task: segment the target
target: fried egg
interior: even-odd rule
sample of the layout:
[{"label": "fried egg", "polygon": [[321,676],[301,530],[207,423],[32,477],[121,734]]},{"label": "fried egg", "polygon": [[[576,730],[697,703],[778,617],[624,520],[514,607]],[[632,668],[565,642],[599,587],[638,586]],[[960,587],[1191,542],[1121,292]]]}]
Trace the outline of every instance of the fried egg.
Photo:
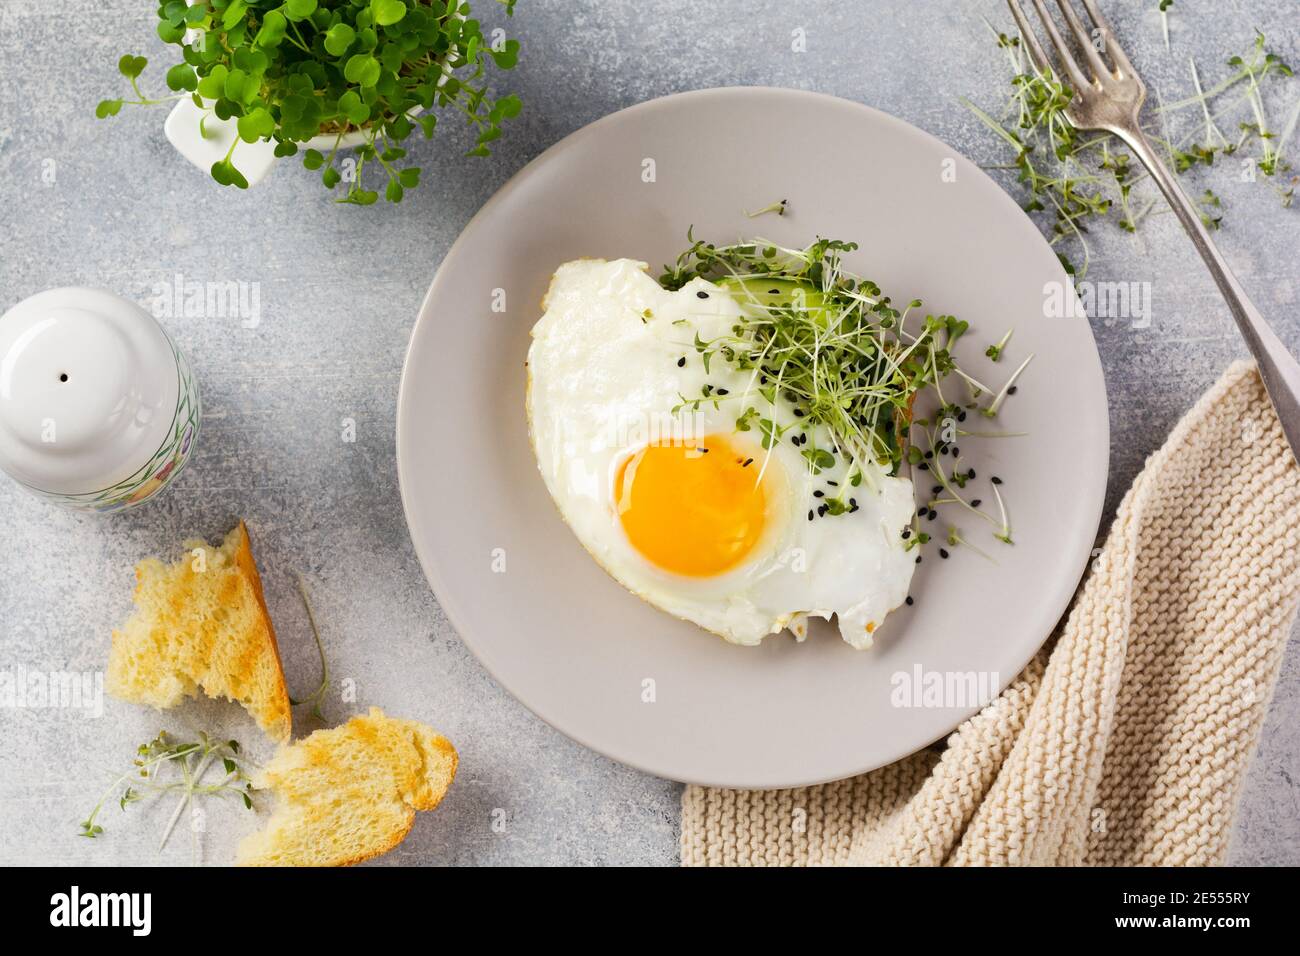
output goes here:
[{"label": "fried egg", "polygon": [[[856,649],[868,647],[887,614],[905,600],[916,560],[902,536],[913,515],[913,485],[870,462],[855,486],[842,460],[817,472],[804,450],[834,447],[825,427],[807,428],[783,395],[773,407],[757,397],[755,376],[715,356],[708,369],[695,343],[729,334],[744,306],[726,289],[697,277],[677,291],[667,291],[649,276],[641,261],[584,259],[563,264],[553,277],[528,355],[527,415],[540,473],[563,518],[592,557],[623,586],[652,605],[740,645],[753,645],[788,628],[803,641],[809,615],[837,621],[842,638]],[[736,422],[752,404],[783,432],[769,449],[763,447],[763,428]],[[826,500],[838,497],[848,507],[842,514],[827,513]]]}]

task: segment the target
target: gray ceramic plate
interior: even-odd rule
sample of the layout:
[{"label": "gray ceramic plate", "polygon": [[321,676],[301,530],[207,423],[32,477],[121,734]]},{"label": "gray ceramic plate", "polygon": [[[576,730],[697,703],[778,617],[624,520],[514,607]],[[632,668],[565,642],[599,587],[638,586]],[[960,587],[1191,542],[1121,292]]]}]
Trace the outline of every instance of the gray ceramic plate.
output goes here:
[{"label": "gray ceramic plate", "polygon": [[[837,98],[787,90],[733,87],[671,96],[613,114],[564,139],[523,169],[477,214],[443,261],[415,325],[403,374],[397,420],[397,455],[403,502],[416,551],[437,597],[466,643],[503,686],[547,722],[584,745],[632,766],[675,780],[739,787],[789,787],[840,778],[887,764],[941,737],[979,707],[956,687],[971,673],[1000,691],[1042,645],[1066,607],[1094,546],[1107,476],[1108,418],[1101,364],[1086,320],[1043,318],[1044,285],[1066,280],[1054,254],[1015,203],[979,169],[933,137],[881,112]],[[1037,354],[994,427],[1029,435],[962,445],[978,475],[975,494],[991,501],[987,478],[1000,474],[1015,526],[1015,547],[999,546],[985,523],[968,517],[957,522],[997,563],[959,547],[944,561],[932,546],[912,582],[916,605],[890,614],[870,651],[853,651],[826,627],[798,646],[788,635],[772,636],[759,648],[739,648],[669,617],[627,593],[590,559],[560,518],[536,469],[525,429],[524,362],[542,296],[555,266],[576,257],[641,258],[657,269],[679,251],[692,224],[697,236],[725,242],[757,233],[787,245],[803,245],[820,234],[861,243],[849,266],[881,283],[899,302],[922,297],[928,310],[953,313],[972,323],[963,362],[998,379],[1030,352]],[[954,689],[941,706],[896,706],[919,670],[923,681],[948,678]],[[1016,331],[1002,363],[992,367],[981,354],[1011,324]],[[788,198],[789,213],[750,220],[743,212]],[[504,290],[506,311],[493,312],[495,290]]]}]

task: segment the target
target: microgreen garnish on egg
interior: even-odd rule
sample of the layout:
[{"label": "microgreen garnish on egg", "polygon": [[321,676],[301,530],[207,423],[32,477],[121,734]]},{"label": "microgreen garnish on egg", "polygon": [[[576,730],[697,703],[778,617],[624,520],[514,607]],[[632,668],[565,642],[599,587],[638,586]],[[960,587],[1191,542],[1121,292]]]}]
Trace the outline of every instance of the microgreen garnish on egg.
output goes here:
[{"label": "microgreen garnish on egg", "polygon": [[698,240],[660,278],[664,287],[677,290],[697,275],[716,282],[743,305],[743,314],[729,334],[706,342],[696,333],[694,346],[704,360],[720,355],[733,366],[753,372],[752,392],[773,406],[780,392],[811,426],[828,426],[835,446],[825,452],[856,464],[874,460],[893,474],[902,460],[904,440],[900,437],[910,419],[911,403],[918,389],[934,383],[953,368],[948,347],[966,328],[952,316],[927,316],[918,332],[903,331],[905,316],[875,284],[842,271],[840,254],[858,248],[855,244],[822,238],[803,250],[747,244],[718,247]]},{"label": "microgreen garnish on egg", "polygon": [[[844,465],[845,482],[818,493],[819,503],[809,519],[855,512],[851,491],[874,474],[896,475],[903,469],[932,473],[945,495],[933,504],[959,504],[992,524],[998,538],[1010,544],[1010,526],[971,506],[958,492],[975,473],[956,464],[962,451],[954,440],[969,408],[995,418],[1032,356],[1025,358],[1001,387],[987,385],[955,363],[953,347],[970,330],[967,322],[946,314],[921,313],[922,302],[915,298],[899,309],[877,283],[845,270],[841,257],[858,249],[856,243],[820,238],[804,249],[788,248],[763,240],[718,246],[687,234],[691,244],[661,276],[660,284],[675,292],[699,277],[715,284],[740,306],[740,315],[727,333],[706,339],[696,330],[690,343],[708,371],[717,361],[749,374],[749,387],[724,394],[708,385],[673,410],[736,401],[736,431],[757,431],[768,454],[777,442],[787,441],[798,449],[814,476]],[[913,416],[917,395],[932,391],[938,406],[933,421]],[[905,541],[909,549],[930,540],[914,523]],[[999,360],[1012,335],[1010,330],[984,354]],[[934,506],[922,507],[919,519],[936,520]],[[917,426],[929,445],[914,443]],[[940,463],[941,457],[954,463],[950,470]]]}]

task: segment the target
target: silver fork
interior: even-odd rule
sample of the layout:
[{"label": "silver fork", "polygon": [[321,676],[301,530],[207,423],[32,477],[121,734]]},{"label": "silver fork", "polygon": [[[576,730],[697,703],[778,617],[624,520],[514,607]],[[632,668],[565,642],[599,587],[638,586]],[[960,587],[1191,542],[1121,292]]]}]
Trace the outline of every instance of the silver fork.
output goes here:
[{"label": "silver fork", "polygon": [[[1293,454],[1300,456],[1300,366],[1255,308],[1212,241],[1194,204],[1188,199],[1141,129],[1138,116],[1146,95],[1146,88],[1093,0],[1081,0],[1102,42],[1100,52],[1070,0],[1056,0],[1063,16],[1087,61],[1087,73],[1080,65],[1041,0],[1031,0],[1064,69],[1064,76],[1051,70],[1050,62],[1028,21],[1020,0],[1007,0],[1032,61],[1040,72],[1052,72],[1072,86],[1074,95],[1064,114],[1075,128],[1109,131],[1121,139],[1144,165],[1169,202],[1217,284],[1255,360]],[[1108,53],[1113,65],[1106,64],[1101,52]]]}]

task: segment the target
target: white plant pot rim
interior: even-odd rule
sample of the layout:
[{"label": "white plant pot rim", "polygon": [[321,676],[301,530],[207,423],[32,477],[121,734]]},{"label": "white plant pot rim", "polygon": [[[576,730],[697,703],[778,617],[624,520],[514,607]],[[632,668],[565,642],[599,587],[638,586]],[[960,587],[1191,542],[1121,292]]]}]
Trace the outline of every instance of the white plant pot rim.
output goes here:
[{"label": "white plant pot rim", "polygon": [[[301,148],[310,149],[326,152],[335,148],[337,140],[337,147],[341,149],[348,148],[353,148],[366,144],[369,140],[369,131],[372,125],[368,123],[364,127],[348,131],[340,138],[337,132],[326,132],[320,133],[308,140],[298,144]],[[414,118],[424,111],[424,107],[418,105],[407,112],[408,117]],[[445,72],[438,85],[441,86],[447,74]]]}]

